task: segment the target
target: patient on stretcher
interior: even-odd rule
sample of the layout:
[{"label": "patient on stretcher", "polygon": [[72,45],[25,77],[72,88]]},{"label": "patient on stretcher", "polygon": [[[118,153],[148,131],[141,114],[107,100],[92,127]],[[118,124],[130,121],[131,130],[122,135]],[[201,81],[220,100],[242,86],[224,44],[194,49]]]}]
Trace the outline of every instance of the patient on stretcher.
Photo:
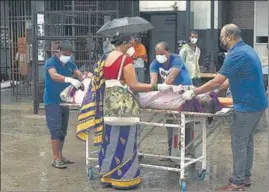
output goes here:
[{"label": "patient on stretcher", "polygon": [[[169,91],[165,92],[154,91],[146,93],[138,93],[132,94],[138,102],[141,108],[148,109],[170,110],[181,111],[196,112],[211,113],[215,113],[223,108],[222,107],[215,92],[208,93],[197,96],[196,98],[189,101],[185,101],[181,96],[184,91],[192,88],[192,86],[173,86],[173,91]],[[85,95],[88,91],[89,86],[91,81],[91,75],[85,75],[82,83],[84,86],[84,90],[77,90],[71,85],[64,90],[60,95],[62,100],[67,103],[76,104],[81,106]]]}]

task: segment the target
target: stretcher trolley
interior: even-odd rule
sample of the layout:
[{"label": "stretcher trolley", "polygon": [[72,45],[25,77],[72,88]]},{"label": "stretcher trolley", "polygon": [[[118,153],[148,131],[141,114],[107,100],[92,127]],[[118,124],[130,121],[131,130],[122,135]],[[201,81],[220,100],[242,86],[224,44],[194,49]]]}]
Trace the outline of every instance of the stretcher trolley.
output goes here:
[{"label": "stretcher trolley", "polygon": [[[160,158],[166,158],[178,162],[179,167],[160,166],[148,164],[140,164],[141,167],[170,171],[177,172],[179,173],[179,182],[181,191],[187,191],[187,184],[185,180],[185,171],[187,167],[194,164],[198,162],[202,162],[202,167],[198,174],[199,179],[203,180],[207,173],[206,161],[207,143],[207,119],[210,117],[218,117],[225,118],[231,114],[229,112],[214,114],[207,113],[187,112],[180,112],[176,111],[162,110],[142,109],[140,125],[145,125],[143,129],[147,127],[152,127],[144,137],[139,141],[138,146],[155,128],[159,127],[165,131],[166,127],[172,128],[178,133],[174,133],[173,138],[173,145],[174,151],[171,156],[153,154],[151,153],[139,153],[139,156],[147,157]],[[192,158],[186,157],[185,134],[185,124],[191,122],[200,122],[202,126],[201,134],[202,152],[201,156]],[[89,180],[92,180],[94,177],[94,169],[93,171],[94,166],[91,166],[90,161],[97,161],[97,158],[93,158],[92,155],[98,153],[98,151],[91,152],[89,146],[92,134],[89,135],[86,141],[86,160],[87,172]],[[173,124],[162,123],[161,122],[172,118],[177,123]],[[143,121],[143,119],[148,119],[147,121]],[[94,167],[98,168],[98,164],[97,166]]]}]

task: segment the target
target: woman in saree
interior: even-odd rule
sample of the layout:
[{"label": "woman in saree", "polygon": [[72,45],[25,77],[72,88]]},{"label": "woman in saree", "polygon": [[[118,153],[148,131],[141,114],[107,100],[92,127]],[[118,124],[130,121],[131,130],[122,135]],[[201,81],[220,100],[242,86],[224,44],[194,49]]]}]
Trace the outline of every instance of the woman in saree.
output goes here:
[{"label": "woman in saree", "polygon": [[[119,126],[107,124],[105,123],[99,136],[99,141],[101,148],[99,154],[99,170],[101,178],[101,182],[104,186],[102,187],[112,187],[118,189],[132,189],[137,187],[141,182],[137,151],[137,125],[123,125]],[[111,44],[115,46],[115,49],[105,54],[98,63],[94,71],[102,71],[102,73],[98,72],[95,74],[104,74],[96,77],[97,81],[106,80],[117,80],[120,69],[121,67],[122,71],[120,81],[124,84],[126,84],[132,92],[166,91],[171,89],[171,87],[165,84],[158,84],[154,85],[137,82],[135,70],[133,65],[133,61],[131,57],[133,53],[133,49],[130,41],[132,36],[124,35],[117,35],[112,39]],[[88,94],[93,94],[95,98],[98,97],[99,93],[91,93],[89,90]],[[82,117],[84,108],[82,105],[80,116]],[[102,121],[103,117],[99,116],[98,118]],[[84,106],[89,105],[84,102]],[[81,121],[81,125],[86,122]],[[98,104],[98,101],[94,102]],[[97,112],[100,109],[96,109]]]}]

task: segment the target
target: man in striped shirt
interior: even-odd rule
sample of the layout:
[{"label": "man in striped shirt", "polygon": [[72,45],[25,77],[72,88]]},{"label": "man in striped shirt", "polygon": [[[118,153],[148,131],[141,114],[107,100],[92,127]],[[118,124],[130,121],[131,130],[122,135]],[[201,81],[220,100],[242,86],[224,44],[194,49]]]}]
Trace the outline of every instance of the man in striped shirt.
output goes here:
[{"label": "man in striped shirt", "polygon": [[231,127],[231,143],[233,158],[233,175],[230,180],[230,184],[220,189],[220,191],[245,191],[244,187],[250,185],[251,169],[252,169],[254,145],[253,145],[255,130],[260,119],[265,109],[267,108],[268,104],[264,89],[262,74],[262,69],[260,60],[254,49],[245,43],[241,38],[241,30],[234,24],[228,24],[222,28],[220,36],[220,41],[223,48],[229,51],[225,59],[222,67],[214,79],[200,87],[194,89],[194,90],[185,92],[182,96],[186,99],[190,99],[199,94],[205,93],[221,87],[228,87],[228,83],[232,94],[234,111],[233,120]]}]

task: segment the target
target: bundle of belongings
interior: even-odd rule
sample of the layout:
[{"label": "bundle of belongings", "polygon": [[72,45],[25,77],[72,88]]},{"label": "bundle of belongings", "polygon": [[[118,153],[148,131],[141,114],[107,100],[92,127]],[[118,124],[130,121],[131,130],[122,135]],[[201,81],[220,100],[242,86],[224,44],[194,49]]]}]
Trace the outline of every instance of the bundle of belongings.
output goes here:
[{"label": "bundle of belongings", "polygon": [[[140,93],[132,94],[134,99],[136,100],[139,105],[141,109],[149,109],[166,110],[183,111],[192,112],[211,113],[215,113],[221,110],[223,106],[219,101],[217,95],[213,90],[213,92],[200,95],[193,99],[189,101],[185,101],[182,97],[182,93],[186,90],[194,88],[191,86],[173,86],[173,91],[162,92],[156,91],[149,92],[145,93]],[[91,81],[91,75],[85,75],[82,80],[83,88],[78,90],[71,85],[64,90],[61,94],[61,99],[65,102],[81,106],[84,98],[88,91],[89,86]],[[117,105],[127,105],[128,103],[125,98],[117,98]]]},{"label": "bundle of belongings", "polygon": [[92,74],[90,73],[83,75],[82,79],[82,87],[79,89],[77,89],[71,85],[66,88],[60,95],[61,99],[65,102],[67,103],[74,104],[81,106],[84,98],[87,93],[88,92],[91,81],[91,78]]}]

